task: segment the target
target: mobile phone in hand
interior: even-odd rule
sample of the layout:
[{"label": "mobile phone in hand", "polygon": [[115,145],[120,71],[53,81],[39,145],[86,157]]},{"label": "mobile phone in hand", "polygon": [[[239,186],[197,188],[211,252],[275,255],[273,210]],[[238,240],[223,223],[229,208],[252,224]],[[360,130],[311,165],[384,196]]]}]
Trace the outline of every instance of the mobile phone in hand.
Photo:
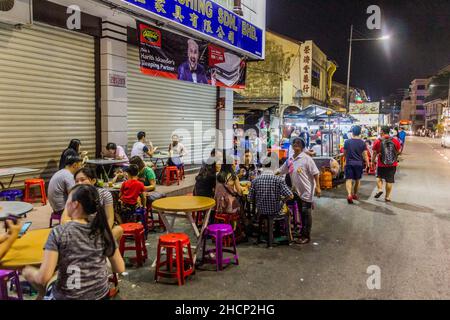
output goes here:
[{"label": "mobile phone in hand", "polygon": [[30,227],[32,223],[33,222],[25,222],[22,227],[18,235],[18,238],[20,238],[27,232]]}]

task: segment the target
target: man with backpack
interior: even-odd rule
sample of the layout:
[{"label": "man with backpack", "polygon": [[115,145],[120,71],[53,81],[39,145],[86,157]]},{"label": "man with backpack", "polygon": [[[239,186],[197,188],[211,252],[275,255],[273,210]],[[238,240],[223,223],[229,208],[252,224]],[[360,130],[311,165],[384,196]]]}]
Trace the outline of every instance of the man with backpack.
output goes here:
[{"label": "man with backpack", "polygon": [[386,180],[386,194],[385,201],[390,202],[392,189],[395,182],[395,176],[398,163],[398,155],[401,149],[401,145],[398,139],[389,135],[390,131],[390,127],[383,126],[381,130],[381,137],[373,143],[373,156],[372,160],[374,165],[377,160],[377,183],[378,191],[374,198],[380,198],[383,193],[383,180]]}]

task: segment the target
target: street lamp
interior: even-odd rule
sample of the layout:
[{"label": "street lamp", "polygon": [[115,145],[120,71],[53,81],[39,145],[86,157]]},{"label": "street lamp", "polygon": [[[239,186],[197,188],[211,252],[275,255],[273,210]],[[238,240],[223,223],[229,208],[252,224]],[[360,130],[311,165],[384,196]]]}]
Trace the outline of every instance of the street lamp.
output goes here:
[{"label": "street lamp", "polygon": [[350,39],[348,41],[350,42],[349,49],[348,71],[347,79],[346,98],[346,103],[347,113],[349,112],[349,108],[350,80],[351,65],[352,51],[352,45],[353,41],[382,41],[390,39],[390,35],[386,35],[376,38],[366,38],[354,39],[353,36],[353,25],[351,25],[350,35]]}]

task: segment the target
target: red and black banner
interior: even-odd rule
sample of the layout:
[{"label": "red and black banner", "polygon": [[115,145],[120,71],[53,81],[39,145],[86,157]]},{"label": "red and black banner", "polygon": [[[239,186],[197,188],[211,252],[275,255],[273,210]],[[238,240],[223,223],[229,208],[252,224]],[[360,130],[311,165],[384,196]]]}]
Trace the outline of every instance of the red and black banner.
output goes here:
[{"label": "red and black banner", "polygon": [[227,87],[237,89],[241,89],[245,88],[246,69],[246,62],[244,58],[228,50],[201,40],[190,38],[151,26],[141,22],[137,22],[137,29],[139,33],[140,63],[142,72],[149,75],[181,80],[196,83]]}]

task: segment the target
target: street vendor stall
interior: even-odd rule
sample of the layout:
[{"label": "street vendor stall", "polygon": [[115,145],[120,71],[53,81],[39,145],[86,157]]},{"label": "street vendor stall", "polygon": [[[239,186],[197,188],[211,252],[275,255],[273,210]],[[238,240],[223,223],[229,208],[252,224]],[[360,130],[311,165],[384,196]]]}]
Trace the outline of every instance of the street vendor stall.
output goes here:
[{"label": "street vendor stall", "polygon": [[321,176],[323,179],[323,185],[324,189],[333,187],[343,182],[345,161],[344,156],[341,150],[343,146],[343,134],[348,131],[347,127],[351,126],[354,120],[351,116],[345,115],[337,112],[331,109],[320,106],[313,105],[306,108],[299,113],[294,115],[289,115],[285,117],[285,126],[288,126],[303,129],[307,128],[310,138],[309,151],[313,154],[313,158],[317,166],[321,172]]}]

